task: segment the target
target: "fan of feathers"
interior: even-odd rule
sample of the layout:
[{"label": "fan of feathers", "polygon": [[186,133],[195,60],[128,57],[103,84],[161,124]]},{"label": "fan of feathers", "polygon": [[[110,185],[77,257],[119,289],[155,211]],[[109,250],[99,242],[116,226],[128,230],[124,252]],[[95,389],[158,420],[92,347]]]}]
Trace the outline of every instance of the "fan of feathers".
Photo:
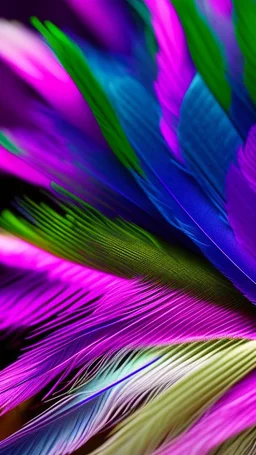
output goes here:
[{"label": "fan of feathers", "polygon": [[65,455],[70,454],[119,455],[256,455],[256,45],[256,0],[60,0],[27,2],[10,1],[0,6],[0,280],[0,455]]}]

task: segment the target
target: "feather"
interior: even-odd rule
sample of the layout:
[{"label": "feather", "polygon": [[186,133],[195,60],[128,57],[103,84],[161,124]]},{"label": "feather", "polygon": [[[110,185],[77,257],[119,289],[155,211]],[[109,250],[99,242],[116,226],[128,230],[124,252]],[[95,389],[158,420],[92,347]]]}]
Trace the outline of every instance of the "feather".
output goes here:
[{"label": "feather", "polygon": [[231,99],[231,90],[225,74],[226,70],[226,63],[222,53],[221,47],[216,37],[203,18],[199,13],[195,0],[171,0],[178,14],[185,31],[186,36],[190,52],[195,65],[198,71],[209,88],[221,106],[226,110],[230,109]]},{"label": "feather", "polygon": [[[153,403],[165,390],[169,390],[193,372],[200,370],[206,364],[210,362],[212,357],[220,350],[224,354],[231,342],[226,341],[222,346],[216,342],[186,345],[179,345],[175,347],[160,350],[142,351],[137,354],[130,355],[128,360],[122,362],[122,352],[120,352],[112,367],[109,361],[109,366],[99,371],[95,378],[86,384],[78,387],[66,397],[12,436],[1,443],[0,448],[1,453],[9,455],[13,454],[48,455],[59,453],[65,454],[75,450],[103,429],[125,418],[140,406],[140,401],[147,403]],[[47,435],[47,444],[43,444]]]},{"label": "feather", "polygon": [[[0,324],[1,330],[8,328],[13,331],[17,328],[39,327],[55,317],[57,326],[63,320],[70,317],[72,312],[84,311],[85,315],[89,312],[95,310],[95,302],[112,286],[116,286],[118,282],[122,288],[129,283],[122,279],[117,279],[110,275],[85,268],[57,258],[17,239],[1,234],[0,239],[0,261],[2,265],[1,274],[1,320]],[[94,288],[97,281],[98,289]]]},{"label": "feather", "polygon": [[[47,23],[47,27],[42,25],[38,20],[34,18],[33,23],[49,42],[53,48],[65,68],[69,70],[72,77],[75,81],[79,89],[83,94],[89,105],[97,121],[101,128],[103,135],[115,154],[119,157],[124,166],[129,168],[130,166],[135,169],[140,173],[141,171],[137,158],[121,128],[115,113],[108,99],[105,95],[98,82],[92,74],[83,54],[75,43],[68,39],[67,36],[51,23]],[[74,69],[74,57],[77,63],[76,68],[80,68],[77,73]],[[82,71],[85,77],[80,77],[80,71]],[[107,125],[110,121],[111,128]],[[63,45],[65,49],[65,53],[63,53]],[[97,103],[97,97],[99,98]]]},{"label": "feather", "polygon": [[147,405],[140,411],[135,412],[132,418],[127,418],[120,424],[116,426],[113,436],[94,453],[108,454],[117,453],[125,450],[127,454],[131,453],[142,454],[151,453],[167,438],[173,438],[201,416],[207,407],[211,404],[249,371],[253,370],[255,363],[255,342],[249,342],[226,352],[218,353],[199,369],[193,372],[166,391],[159,395],[157,399]]},{"label": "feather", "polygon": [[246,179],[251,188],[255,191],[256,189],[255,184],[256,178],[255,165],[256,157],[255,134],[256,130],[256,126],[253,126],[250,131],[248,135],[247,140],[243,147],[239,148],[237,159],[239,166],[239,168]]},{"label": "feather", "polygon": [[[244,57],[237,43],[235,29],[232,19],[232,14],[233,6],[230,0],[222,2],[220,6],[217,1],[217,3],[212,2],[212,8],[209,4],[208,0],[200,0],[200,5],[209,23],[220,39],[227,62],[227,76],[232,89],[232,102],[229,114],[236,128],[245,140],[250,129],[255,122],[255,111],[252,102],[244,85],[243,80]],[[220,10],[222,6],[223,11]]]},{"label": "feather", "polygon": [[[4,454],[18,453],[27,454],[48,455],[58,453],[68,453],[75,450],[87,441],[111,419],[111,411],[115,409],[116,400],[119,398],[121,408],[122,402],[120,398],[126,399],[125,393],[122,393],[125,384],[130,382],[133,377],[151,366],[156,360],[147,363],[147,359],[153,356],[145,352],[127,364],[127,362],[119,368],[115,368],[104,377],[100,379],[95,378],[94,382],[80,388],[74,393],[62,400],[55,406],[8,439],[5,440],[0,446],[0,451]],[[45,438],[45,434],[47,434],[47,444]]]},{"label": "feather", "polygon": [[[224,296],[233,296],[237,300],[240,296],[225,279],[221,278],[209,264],[184,250],[177,245],[167,245],[155,236],[136,226],[119,219],[110,220],[87,205],[77,206],[73,205],[69,206],[55,200],[55,206],[50,206],[51,198],[38,205],[30,198],[26,197],[17,204],[17,213],[6,210],[1,215],[1,223],[4,228],[45,249],[64,258],[125,277],[132,277],[145,276],[150,279],[177,287],[183,286],[191,292],[195,292],[208,298],[207,292],[210,291],[209,299],[218,299]],[[66,236],[70,244],[63,247],[63,241]],[[202,286],[202,276],[204,281],[208,286]],[[178,266],[180,271],[176,272]]]},{"label": "feather", "polygon": [[75,84],[59,63],[46,45],[39,39],[35,33],[28,30],[23,26],[7,22],[2,19],[0,23],[0,55],[11,67],[16,73],[36,90],[55,108],[59,111],[73,124],[81,128],[95,139],[101,135],[100,130],[88,106],[84,101]]},{"label": "feather", "polygon": [[182,161],[182,156],[177,139],[177,126],[179,118],[181,104],[185,94],[193,78],[195,71],[189,55],[183,30],[181,26],[175,10],[168,0],[154,1],[156,0],[147,0],[146,2],[152,14],[152,20],[160,51],[157,56],[157,62],[159,71],[155,89],[162,108],[163,117],[161,123],[161,130],[165,138],[176,158]]},{"label": "feather", "polygon": [[246,251],[255,258],[256,254],[255,245],[256,240],[254,227],[255,225],[256,217],[255,213],[256,195],[252,188],[249,185],[247,181],[239,170],[233,165],[230,169],[227,178],[227,209],[230,222],[237,240],[242,249]]},{"label": "feather", "polygon": [[232,438],[222,445],[215,450],[213,450],[213,455],[232,455],[235,453],[238,455],[242,455],[246,453],[249,455],[253,455],[255,450],[256,432],[255,427],[253,429],[243,432],[236,437]]},{"label": "feather", "polygon": [[186,433],[186,437],[179,437],[165,448],[156,453],[163,455],[170,453],[176,455],[188,452],[189,447],[194,447],[194,455],[206,455],[214,449],[232,437],[238,436],[242,432],[255,426],[256,420],[255,404],[256,400],[255,383],[255,372],[247,376],[221,398],[216,404],[212,406],[202,418]]},{"label": "feather", "polygon": [[[225,193],[226,175],[231,163],[235,160],[238,151],[242,144],[242,141],[226,114],[221,108],[203,82],[200,76],[197,75],[188,89],[182,104],[178,133],[179,142],[182,148],[182,153],[186,164],[198,183],[206,193],[210,200],[218,209],[224,219],[226,218],[225,205]],[[196,155],[193,150],[197,150]]]},{"label": "feather", "polygon": [[234,25],[232,19],[233,4],[230,0],[219,2],[212,2],[201,0],[199,3],[208,20],[209,24],[217,34],[222,44],[225,54],[227,62],[227,74],[232,90],[232,99],[231,108],[229,114],[236,128],[245,140],[250,129],[255,122],[255,111],[252,102],[244,85],[243,80],[244,57],[237,43]]},{"label": "feather", "polygon": [[254,60],[255,50],[255,28],[256,6],[254,0],[246,0],[242,7],[240,0],[233,0],[235,29],[236,31],[237,40],[244,57],[244,82],[247,89],[251,98],[255,104],[256,100],[255,83],[255,64]]}]

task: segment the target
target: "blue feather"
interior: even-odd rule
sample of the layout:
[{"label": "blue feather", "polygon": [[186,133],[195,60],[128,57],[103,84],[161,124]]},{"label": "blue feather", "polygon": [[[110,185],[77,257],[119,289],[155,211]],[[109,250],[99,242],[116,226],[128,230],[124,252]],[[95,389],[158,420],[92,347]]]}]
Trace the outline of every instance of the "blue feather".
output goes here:
[{"label": "blue feather", "polygon": [[[148,178],[147,188],[153,187],[157,195],[154,200],[158,208],[168,221],[182,230],[193,240],[211,262],[235,284],[247,297],[256,303],[256,293],[255,289],[256,277],[256,263],[249,255],[242,253],[229,226],[221,218],[218,211],[200,188],[192,176],[181,165],[177,165],[162,138],[159,131],[159,122],[160,110],[153,98],[139,83],[128,77],[119,81],[118,85],[112,88],[111,99],[124,129],[137,154],[141,161],[143,169]],[[141,177],[136,179],[146,190]]]},{"label": "blue feather", "polygon": [[182,154],[188,167],[192,172],[197,181],[213,203],[218,209],[222,215],[223,219],[227,220],[225,205],[225,185],[226,175],[231,164],[235,159],[239,148],[242,144],[242,140],[227,115],[223,110],[207,87],[198,73],[193,80],[185,96],[182,104],[178,132],[179,143],[182,149]]}]

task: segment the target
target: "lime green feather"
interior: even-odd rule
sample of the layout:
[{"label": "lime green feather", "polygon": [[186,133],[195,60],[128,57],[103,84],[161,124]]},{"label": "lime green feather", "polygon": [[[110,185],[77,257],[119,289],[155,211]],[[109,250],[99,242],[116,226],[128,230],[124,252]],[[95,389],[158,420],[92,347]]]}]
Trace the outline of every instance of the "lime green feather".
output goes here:
[{"label": "lime green feather", "polygon": [[22,214],[5,209],[0,216],[0,227],[56,255],[72,261],[128,278],[141,277],[165,284],[177,289],[183,289],[189,293],[208,300],[235,306],[240,305],[247,306],[247,301],[241,294],[204,259],[177,245],[167,244],[146,231],[135,225],[118,218],[111,220],[80,200],[80,207],[76,197],[76,204],[65,204],[54,199],[57,209],[51,207],[50,200],[37,204],[31,198],[25,197],[18,202]]},{"label": "lime green feather", "polygon": [[238,342],[225,350],[211,356],[208,362],[202,364],[202,366],[186,376],[145,406],[126,419],[114,429],[114,433],[103,446],[94,452],[95,454],[108,455],[119,453],[142,455],[150,454],[166,440],[177,436],[202,416],[206,409],[215,402],[228,390],[248,373],[255,368],[255,358],[256,341],[246,342]]}]

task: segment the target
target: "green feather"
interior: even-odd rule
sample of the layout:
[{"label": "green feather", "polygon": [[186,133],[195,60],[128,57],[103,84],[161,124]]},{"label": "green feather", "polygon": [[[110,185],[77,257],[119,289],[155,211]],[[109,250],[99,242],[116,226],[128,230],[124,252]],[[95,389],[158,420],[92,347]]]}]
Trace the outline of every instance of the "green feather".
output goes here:
[{"label": "green feather", "polygon": [[154,31],[151,21],[151,15],[148,9],[143,1],[139,0],[127,0],[130,5],[135,12],[137,17],[139,17],[141,21],[142,21],[144,26],[145,42],[149,53],[153,59],[154,60],[155,60],[156,54],[158,49],[157,42]]},{"label": "green feather", "polygon": [[244,56],[245,63],[244,64],[244,81],[250,95],[254,103],[256,103],[256,62],[255,58],[256,50],[256,2],[253,0],[233,0],[234,12],[234,20],[237,39],[240,48]]},{"label": "green feather", "polygon": [[21,150],[7,137],[8,136],[1,131],[0,132],[0,145],[1,145],[7,150],[17,156],[19,156],[23,154],[22,150]]},{"label": "green feather", "polygon": [[184,289],[187,293],[218,303],[223,303],[234,308],[238,306],[246,308],[248,302],[237,290],[204,259],[179,246],[165,243],[146,231],[135,225],[118,218],[110,220],[88,205],[76,198],[76,204],[65,204],[54,199],[56,209],[52,207],[51,199],[44,198],[46,202],[37,204],[30,197],[25,197],[18,202],[20,209],[15,213],[5,208],[0,217],[0,226],[4,229],[60,257],[127,278],[140,277],[167,284],[176,289]]},{"label": "green feather", "polygon": [[101,86],[92,73],[83,53],[78,46],[59,29],[50,22],[45,22],[45,26],[37,19],[33,17],[32,23],[44,37],[48,42],[59,60],[74,81],[90,107],[94,116],[100,127],[104,137],[111,148],[118,158],[126,168],[134,170],[143,176],[143,172],[140,166],[139,161],[126,136],[123,130],[112,106],[109,100]]},{"label": "green feather", "polygon": [[256,431],[256,427],[251,429],[243,432],[237,436],[233,437],[211,452],[211,455],[246,455],[244,454],[253,455],[255,452]]},{"label": "green feather", "polygon": [[216,37],[214,35],[206,21],[200,14],[194,0],[170,0],[177,12],[183,26],[192,58],[198,71],[213,94],[221,106],[227,111],[229,110],[231,103],[231,89],[225,75],[226,69],[226,65],[224,55],[222,55],[221,49]]}]

